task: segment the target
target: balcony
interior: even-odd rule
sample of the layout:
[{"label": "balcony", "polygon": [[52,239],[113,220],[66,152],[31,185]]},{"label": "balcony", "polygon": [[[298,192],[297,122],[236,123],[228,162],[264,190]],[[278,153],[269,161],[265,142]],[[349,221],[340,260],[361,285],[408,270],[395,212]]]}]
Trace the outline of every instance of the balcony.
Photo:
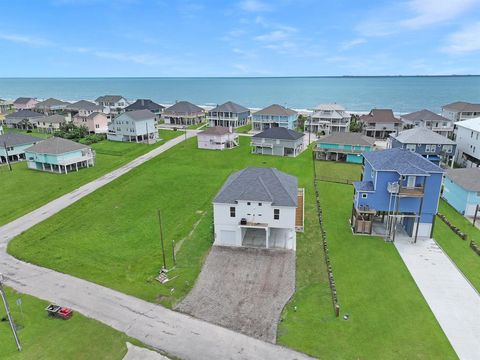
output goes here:
[{"label": "balcony", "polygon": [[424,194],[424,187],[422,186],[418,186],[414,187],[404,187],[400,188],[398,194],[399,196],[408,197],[422,197]]}]

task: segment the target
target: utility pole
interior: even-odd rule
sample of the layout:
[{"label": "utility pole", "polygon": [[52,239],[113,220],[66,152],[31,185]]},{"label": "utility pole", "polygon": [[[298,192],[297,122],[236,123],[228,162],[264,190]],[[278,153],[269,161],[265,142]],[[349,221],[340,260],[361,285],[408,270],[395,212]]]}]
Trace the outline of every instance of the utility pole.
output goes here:
[{"label": "utility pole", "polygon": [[475,223],[477,219],[478,212],[480,211],[480,205],[477,204],[475,211],[475,212],[472,225],[475,227]]},{"label": "utility pole", "polygon": [[163,269],[167,270],[166,263],[165,250],[164,246],[163,229],[161,218],[161,214],[160,209],[157,209],[158,221],[159,221],[160,237],[161,245],[162,249],[163,265]]},{"label": "utility pole", "polygon": [[6,295],[3,289],[3,274],[0,274],[0,294],[3,300],[4,305],[10,325],[11,328],[14,336],[17,348],[19,352],[23,349],[22,348],[18,337],[13,319],[11,315]]},{"label": "utility pole", "polygon": [[4,147],[6,159],[8,166],[10,171],[12,171],[11,162],[10,164],[9,157],[6,143],[4,140]]}]

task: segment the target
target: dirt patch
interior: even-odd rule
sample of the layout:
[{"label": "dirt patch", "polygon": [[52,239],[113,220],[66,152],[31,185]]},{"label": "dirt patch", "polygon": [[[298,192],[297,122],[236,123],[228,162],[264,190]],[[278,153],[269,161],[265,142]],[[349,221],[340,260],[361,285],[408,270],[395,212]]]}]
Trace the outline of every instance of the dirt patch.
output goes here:
[{"label": "dirt patch", "polygon": [[286,250],[275,250],[213,246],[206,260],[201,273],[194,287],[187,297],[176,306],[177,310],[190,314],[196,317],[269,342],[275,343],[276,339],[277,325],[283,308],[293,294],[295,287],[295,252]]}]

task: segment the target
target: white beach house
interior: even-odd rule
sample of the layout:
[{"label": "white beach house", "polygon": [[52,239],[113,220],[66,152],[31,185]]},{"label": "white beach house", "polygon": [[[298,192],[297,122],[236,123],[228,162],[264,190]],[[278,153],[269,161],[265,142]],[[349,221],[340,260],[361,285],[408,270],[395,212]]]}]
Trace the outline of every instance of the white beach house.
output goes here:
[{"label": "white beach house", "polygon": [[198,147],[199,149],[222,150],[232,148],[238,146],[238,134],[230,130],[229,128],[220,126],[216,126],[208,128],[197,135]]}]

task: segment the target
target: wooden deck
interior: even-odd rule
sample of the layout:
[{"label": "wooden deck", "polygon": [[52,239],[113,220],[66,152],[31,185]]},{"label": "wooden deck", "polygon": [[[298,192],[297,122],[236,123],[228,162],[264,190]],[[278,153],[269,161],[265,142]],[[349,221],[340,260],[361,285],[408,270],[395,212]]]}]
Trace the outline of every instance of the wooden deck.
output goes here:
[{"label": "wooden deck", "polygon": [[296,211],[295,226],[295,230],[298,232],[303,232],[304,230],[304,188],[299,188],[297,194],[297,206]]}]

